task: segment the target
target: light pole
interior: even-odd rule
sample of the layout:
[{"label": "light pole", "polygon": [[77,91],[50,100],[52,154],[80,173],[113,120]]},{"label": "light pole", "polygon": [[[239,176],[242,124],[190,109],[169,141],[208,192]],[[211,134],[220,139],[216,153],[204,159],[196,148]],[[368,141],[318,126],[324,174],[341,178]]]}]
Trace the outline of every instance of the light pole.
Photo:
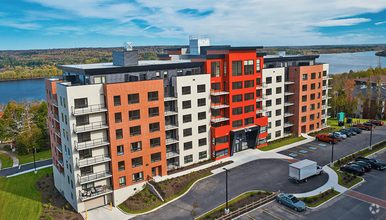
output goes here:
[{"label": "light pole", "polygon": [[373,125],[371,125],[371,129],[370,138],[370,143],[369,150],[372,150],[372,129]]},{"label": "light pole", "polygon": [[332,141],[332,153],[331,160],[331,164],[330,165],[332,169],[334,166],[333,154],[334,150],[334,141]]},{"label": "light pole", "polygon": [[225,170],[226,174],[226,205],[225,214],[229,214],[228,199],[228,180],[227,173],[231,171],[225,168],[222,168]]},{"label": "light pole", "polygon": [[35,169],[34,173],[36,174],[37,172],[36,167],[35,154],[35,148],[33,148],[33,153],[34,165]]}]

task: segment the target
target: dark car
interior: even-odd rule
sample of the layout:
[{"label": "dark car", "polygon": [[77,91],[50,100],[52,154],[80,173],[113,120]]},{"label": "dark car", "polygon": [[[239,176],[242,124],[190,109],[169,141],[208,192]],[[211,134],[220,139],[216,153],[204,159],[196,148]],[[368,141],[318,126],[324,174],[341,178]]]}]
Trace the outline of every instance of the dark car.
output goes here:
[{"label": "dark car", "polygon": [[384,170],[386,168],[386,164],[377,160],[376,158],[369,158],[359,157],[354,160],[356,161],[363,161],[371,164],[372,168],[375,169],[380,170]]},{"label": "dark car", "polygon": [[353,161],[348,163],[349,165],[354,164],[358,165],[364,168],[366,172],[370,172],[371,170],[371,164],[363,161]]},{"label": "dark car", "polygon": [[280,193],[276,198],[277,202],[281,204],[283,204],[295,210],[296,211],[302,211],[306,209],[306,207],[305,203],[298,199],[294,196],[289,194]]},{"label": "dark car", "polygon": [[341,129],[340,132],[344,134],[348,137],[349,137],[353,134],[351,132],[346,129]]},{"label": "dark car", "polygon": [[373,129],[377,128],[375,127],[377,126],[371,123],[366,123],[368,122],[364,123],[362,124],[366,126],[371,126],[369,127],[373,126]]},{"label": "dark car", "polygon": [[384,124],[384,122],[377,120],[369,120],[371,121],[367,121],[367,123],[370,123],[377,126],[383,126]]},{"label": "dark car", "polygon": [[357,134],[361,134],[362,132],[362,130],[356,127],[351,127],[350,130],[352,130],[356,132]]},{"label": "dark car", "polygon": [[340,167],[340,170],[343,171],[350,173],[352,173],[359,176],[363,175],[365,173],[365,169],[362,167],[358,165],[354,164],[347,164],[349,165],[344,165]]}]

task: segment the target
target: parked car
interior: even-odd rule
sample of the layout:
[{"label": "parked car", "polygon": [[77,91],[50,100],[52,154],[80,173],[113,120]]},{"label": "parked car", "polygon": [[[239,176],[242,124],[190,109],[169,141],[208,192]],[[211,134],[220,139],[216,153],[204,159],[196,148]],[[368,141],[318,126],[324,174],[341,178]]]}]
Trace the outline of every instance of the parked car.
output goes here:
[{"label": "parked car", "polygon": [[354,160],[356,161],[363,161],[371,164],[371,167],[374,169],[380,170],[384,170],[386,168],[386,164],[382,162],[381,163],[378,159],[374,158],[369,158],[359,157]]},{"label": "parked car", "polygon": [[339,140],[340,139],[333,136],[334,135],[324,134],[318,134],[317,136],[316,134],[316,139],[317,141],[321,140],[319,141],[324,141],[329,143],[332,144],[332,143],[336,144]]},{"label": "parked car", "polygon": [[331,135],[335,136],[334,137],[339,139],[339,141],[348,137],[344,134],[338,131],[336,131],[332,133],[329,134]]},{"label": "parked car", "polygon": [[341,129],[340,132],[344,134],[348,137],[351,137],[352,133],[346,129]]},{"label": "parked car", "polygon": [[377,126],[383,126],[384,124],[384,122],[377,120],[369,120],[371,121],[367,121],[366,123],[370,123]]},{"label": "parked car", "polygon": [[360,166],[364,168],[366,172],[370,172],[371,170],[371,164],[364,161],[353,161],[348,163],[349,165],[351,164],[355,164]]},{"label": "parked car", "polygon": [[361,134],[362,132],[362,130],[360,128],[356,127],[352,127],[348,129],[355,131],[357,134]]},{"label": "parked car", "polygon": [[295,210],[296,211],[302,211],[306,209],[306,207],[305,203],[300,200],[294,196],[290,194],[287,194],[281,193],[276,197],[276,201],[280,204],[283,204]]},{"label": "parked car", "polygon": [[358,133],[354,131],[354,130],[346,128],[345,130],[346,130],[352,134],[352,136],[354,136]]},{"label": "parked car", "polygon": [[370,123],[360,123],[358,124],[354,124],[353,127],[355,127],[359,128],[363,130],[371,130],[371,126],[374,130],[375,127],[376,126]]},{"label": "parked car", "polygon": [[340,167],[340,170],[343,171],[350,173],[352,173],[359,176],[363,175],[365,173],[365,169],[362,167],[358,165],[354,164],[347,164],[349,165],[344,165]]}]

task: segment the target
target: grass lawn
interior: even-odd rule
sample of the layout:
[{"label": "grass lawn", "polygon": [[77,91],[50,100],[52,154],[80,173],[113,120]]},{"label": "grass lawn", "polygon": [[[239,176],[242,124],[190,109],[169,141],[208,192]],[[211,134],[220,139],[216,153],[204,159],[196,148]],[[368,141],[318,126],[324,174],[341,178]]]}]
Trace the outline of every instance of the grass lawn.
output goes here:
[{"label": "grass lawn", "polygon": [[[52,158],[52,155],[51,150],[47,150],[49,151],[42,151],[35,154],[35,160],[38,161]],[[16,154],[14,154],[19,160],[19,165],[21,164],[30,163],[34,161],[33,158],[33,154],[26,155],[24,156],[20,156]]]},{"label": "grass lawn", "polygon": [[[338,125],[338,120],[337,122],[336,118],[328,118],[327,121],[327,123],[330,127],[335,128],[340,130],[343,127],[339,126]],[[355,124],[359,122],[359,123],[363,123],[368,121],[372,119],[365,119],[353,118],[353,123]],[[344,125],[347,127],[352,127],[346,124]],[[379,120],[385,122],[386,124],[386,120]]]},{"label": "grass lawn", "polygon": [[5,169],[6,168],[11,167],[13,166],[13,162],[12,158],[9,158],[9,156],[3,153],[0,153],[0,159],[2,163],[1,169]]},{"label": "grass lawn", "polygon": [[36,175],[32,172],[9,178],[3,177],[0,178],[0,220],[28,219],[39,219],[41,216],[43,211],[42,198],[42,194],[35,188],[35,184],[38,179],[43,176],[47,174],[52,174],[52,167],[40,169]]},{"label": "grass lawn", "polygon": [[292,139],[286,140],[279,142],[271,144],[269,144],[266,146],[259,148],[258,149],[262,151],[267,151],[271,150],[287,145],[300,141],[307,139],[301,136],[299,137],[297,137]]}]

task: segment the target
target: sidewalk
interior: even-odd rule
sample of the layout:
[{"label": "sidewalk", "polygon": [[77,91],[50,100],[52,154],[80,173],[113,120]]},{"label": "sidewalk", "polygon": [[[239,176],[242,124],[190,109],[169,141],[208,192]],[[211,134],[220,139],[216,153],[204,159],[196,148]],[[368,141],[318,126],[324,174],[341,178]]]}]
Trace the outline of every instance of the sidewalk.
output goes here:
[{"label": "sidewalk", "polygon": [[315,140],[315,137],[310,136],[304,133],[303,133],[300,135],[306,138],[307,138],[307,139],[297,142],[281,147],[268,151],[266,152],[275,152],[275,153],[292,148],[303,144],[306,144]]},{"label": "sidewalk", "polygon": [[[18,166],[19,162],[19,160],[12,154],[8,152],[1,150],[0,151],[0,152],[8,155],[9,157],[13,159],[13,167]],[[1,165],[0,168],[1,170]]]}]

